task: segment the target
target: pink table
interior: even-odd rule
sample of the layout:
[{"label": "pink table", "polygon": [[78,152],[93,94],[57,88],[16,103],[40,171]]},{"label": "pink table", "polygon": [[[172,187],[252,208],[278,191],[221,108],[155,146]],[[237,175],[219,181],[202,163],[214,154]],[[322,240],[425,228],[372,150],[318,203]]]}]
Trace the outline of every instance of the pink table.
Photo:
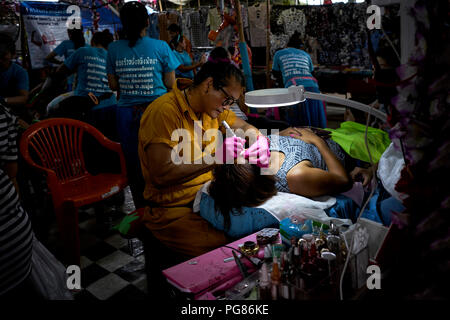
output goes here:
[{"label": "pink table", "polygon": [[[243,279],[232,255],[232,249],[225,247],[221,247],[207,253],[162,271],[168,282],[182,292],[188,293],[192,293],[197,300],[212,300],[219,295],[239,282]],[[247,241],[252,241],[256,242],[256,233],[253,234],[229,244],[228,246],[238,249],[240,245]],[[245,257],[241,257],[241,261],[247,266],[249,274],[253,273],[256,269]],[[264,246],[260,246],[258,254],[258,258],[264,258]],[[227,258],[231,258],[227,263],[223,260]]]}]

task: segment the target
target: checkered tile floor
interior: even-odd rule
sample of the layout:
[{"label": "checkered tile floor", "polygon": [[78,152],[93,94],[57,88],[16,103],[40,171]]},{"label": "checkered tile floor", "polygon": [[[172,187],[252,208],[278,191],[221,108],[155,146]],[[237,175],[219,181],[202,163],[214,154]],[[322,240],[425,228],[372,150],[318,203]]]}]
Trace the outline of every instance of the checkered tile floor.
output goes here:
[{"label": "checkered tile floor", "polygon": [[[129,188],[125,192],[125,203],[110,214],[109,224],[99,224],[96,218],[94,207],[81,208],[79,212],[80,241],[81,249],[81,291],[74,294],[75,300],[84,301],[107,300],[141,300],[147,298],[147,283],[145,271],[145,262],[141,242],[136,239],[129,240],[122,238],[117,231],[111,230],[110,226],[120,221],[123,215],[134,210],[134,206]],[[61,256],[62,248],[57,236],[57,230],[55,225],[50,231],[50,236],[45,245],[57,257]]]}]

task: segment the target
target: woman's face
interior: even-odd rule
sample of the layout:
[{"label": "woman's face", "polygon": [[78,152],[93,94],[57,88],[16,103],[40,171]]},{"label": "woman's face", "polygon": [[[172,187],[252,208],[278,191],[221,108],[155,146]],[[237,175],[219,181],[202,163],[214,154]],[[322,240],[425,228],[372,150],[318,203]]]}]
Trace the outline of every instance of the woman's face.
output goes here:
[{"label": "woman's face", "polygon": [[213,82],[211,77],[204,81],[209,81],[207,89],[207,93],[204,94],[203,98],[204,104],[204,108],[203,112],[207,113],[210,117],[214,119],[218,117],[224,110],[228,110],[230,106],[238,100],[240,96],[242,91],[242,87],[240,83],[233,78],[230,78],[227,85],[221,88],[217,89],[213,87]]}]

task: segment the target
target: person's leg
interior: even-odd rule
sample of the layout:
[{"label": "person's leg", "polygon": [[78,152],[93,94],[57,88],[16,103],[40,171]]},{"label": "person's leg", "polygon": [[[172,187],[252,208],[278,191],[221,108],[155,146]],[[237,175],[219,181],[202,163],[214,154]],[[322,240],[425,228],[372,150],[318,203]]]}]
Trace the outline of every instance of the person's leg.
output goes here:
[{"label": "person's leg", "polygon": [[174,298],[171,293],[171,288],[165,277],[162,273],[163,270],[182,262],[188,259],[190,257],[184,257],[172,251],[168,248],[154,236],[150,230],[144,227],[140,238],[144,245],[145,267],[147,282],[147,287],[149,299],[158,301],[163,300],[167,301],[169,299]]},{"label": "person's leg", "polygon": [[[303,125],[315,127],[320,128],[326,128],[327,123],[326,118],[326,114],[325,114],[323,102],[319,100],[307,99],[305,102],[301,103],[300,117],[300,121]],[[306,91],[317,93],[321,93],[317,87],[305,87]]]},{"label": "person's leg", "polygon": [[224,233],[216,229],[207,221],[198,214],[193,212],[192,206],[184,207],[158,208],[146,212],[143,221],[148,229],[149,228],[154,236],[167,247],[181,255],[188,257],[193,257],[198,256],[230,242]]},{"label": "person's leg", "polygon": [[43,298],[39,295],[31,281],[31,271],[29,276],[14,288],[1,295],[0,296],[0,300],[5,301],[17,301],[15,302],[22,301],[43,300]]},{"label": "person's leg", "polygon": [[390,198],[385,199],[380,202],[380,209],[381,215],[383,219],[383,224],[386,226],[390,226],[392,219],[392,214],[395,213],[399,213],[404,212],[405,208],[402,203],[393,197],[388,197]]},{"label": "person's leg", "polygon": [[107,138],[113,141],[118,141],[117,127],[116,122],[117,124],[117,119],[116,115],[117,109],[117,105],[112,105],[114,106],[110,106],[98,109],[92,110],[91,118],[91,124],[104,134]]},{"label": "person's leg", "polygon": [[145,182],[142,175],[139,157],[138,154],[138,135],[141,117],[143,112],[142,111],[132,107],[119,107],[117,111],[118,134],[126,162],[127,172],[130,187],[135,205],[136,209],[145,206],[145,201],[143,197],[143,193],[145,186]]},{"label": "person's leg", "polygon": [[305,108],[303,106],[304,102],[299,104],[285,107],[283,107],[284,111],[284,118],[287,123],[292,127],[297,127],[303,125],[304,120],[303,111],[301,111]]}]

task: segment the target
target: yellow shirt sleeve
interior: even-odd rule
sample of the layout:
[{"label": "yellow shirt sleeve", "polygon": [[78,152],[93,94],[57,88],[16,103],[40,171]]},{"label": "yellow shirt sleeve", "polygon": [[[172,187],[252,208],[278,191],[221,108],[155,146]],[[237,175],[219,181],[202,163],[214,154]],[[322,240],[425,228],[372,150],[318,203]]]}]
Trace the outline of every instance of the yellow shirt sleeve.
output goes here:
[{"label": "yellow shirt sleeve", "polygon": [[235,121],[237,116],[236,115],[232,110],[226,110],[221,114],[220,114],[218,118],[219,126],[222,126],[222,121],[224,120],[231,126],[233,125]]},{"label": "yellow shirt sleeve", "polygon": [[162,105],[150,106],[148,112],[145,112],[141,120],[139,136],[143,149],[145,150],[149,144],[156,143],[163,143],[172,148],[179,143],[178,139],[172,141],[172,136],[176,130],[180,128],[181,119],[179,113],[173,110],[173,106],[169,103],[163,103]]}]

